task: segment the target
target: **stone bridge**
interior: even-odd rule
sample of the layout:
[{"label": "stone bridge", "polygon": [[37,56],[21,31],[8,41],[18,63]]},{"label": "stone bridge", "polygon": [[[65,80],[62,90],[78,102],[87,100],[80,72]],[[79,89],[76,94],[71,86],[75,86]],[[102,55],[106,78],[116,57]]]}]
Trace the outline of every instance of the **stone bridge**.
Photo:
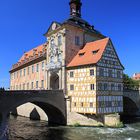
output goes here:
[{"label": "stone bridge", "polygon": [[0,121],[3,122],[6,120],[10,112],[19,106],[28,102],[30,102],[42,108],[48,117],[48,125],[66,125],[67,121],[66,105],[63,91],[61,90],[42,90],[38,91],[6,91],[0,92]]},{"label": "stone bridge", "polygon": [[124,114],[127,115],[133,115],[131,116],[136,115],[140,115],[140,90],[125,90],[123,93],[124,101],[123,99],[124,104],[123,102],[124,108]]}]

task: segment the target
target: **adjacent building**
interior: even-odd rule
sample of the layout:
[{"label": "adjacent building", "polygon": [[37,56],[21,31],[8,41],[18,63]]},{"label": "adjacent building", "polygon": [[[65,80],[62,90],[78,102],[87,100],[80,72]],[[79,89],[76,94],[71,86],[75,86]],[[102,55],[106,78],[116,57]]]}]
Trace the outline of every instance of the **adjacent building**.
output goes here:
[{"label": "adjacent building", "polygon": [[14,65],[10,71],[11,76],[10,85],[11,90],[49,90],[62,89],[64,93],[70,102],[70,110],[74,112],[86,114],[108,114],[118,112],[123,112],[123,92],[122,77],[124,68],[120,61],[111,39],[105,36],[98,31],[91,25],[81,17],[81,7],[82,5],[81,0],[70,0],[70,17],[62,23],[56,22],[52,22],[47,32],[44,34],[47,39],[47,42],[23,54],[20,60]]},{"label": "adjacent building", "polygon": [[134,73],[132,77],[132,79],[136,80],[140,80],[140,73]]}]

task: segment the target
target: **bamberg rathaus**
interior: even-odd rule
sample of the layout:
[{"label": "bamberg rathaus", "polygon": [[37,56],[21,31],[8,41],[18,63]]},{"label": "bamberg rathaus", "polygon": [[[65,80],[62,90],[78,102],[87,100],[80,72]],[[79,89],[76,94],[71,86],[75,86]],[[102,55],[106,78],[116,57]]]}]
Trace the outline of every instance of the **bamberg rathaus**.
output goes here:
[{"label": "bamberg rathaus", "polygon": [[[91,25],[81,17],[81,7],[82,5],[81,0],[70,0],[70,17],[62,23],[56,22],[52,22],[49,28],[45,34],[46,39],[47,37],[47,42],[23,54],[23,55],[17,63],[13,65],[10,71],[11,76],[10,85],[10,90],[39,90],[43,89],[47,90],[62,89],[66,97],[68,104],[67,110],[77,113],[94,115],[107,114],[112,114],[116,112],[123,112],[123,96],[122,98],[123,90],[122,77],[124,68],[121,63],[113,45],[111,39],[105,36],[98,31],[93,28],[95,27]],[[34,104],[28,103],[28,105],[23,105],[21,109],[20,106],[17,110],[20,115],[24,115],[25,112],[22,110],[27,110],[28,106],[34,108]]]}]

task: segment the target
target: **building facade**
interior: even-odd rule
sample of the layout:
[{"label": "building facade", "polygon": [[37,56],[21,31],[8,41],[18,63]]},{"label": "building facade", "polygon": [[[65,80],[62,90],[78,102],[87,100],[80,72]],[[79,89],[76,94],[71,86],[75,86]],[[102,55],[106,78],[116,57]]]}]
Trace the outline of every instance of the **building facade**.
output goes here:
[{"label": "building facade", "polygon": [[123,69],[124,69],[121,63],[111,40],[102,34],[98,31],[93,28],[95,27],[91,25],[81,17],[81,7],[82,5],[81,0],[70,0],[70,17],[62,23],[52,22],[47,32],[44,34],[47,39],[47,42],[40,46],[24,54],[18,62],[19,63],[14,64],[10,72],[11,76],[10,85],[10,90],[39,90],[46,89],[44,90],[62,89],[67,98],[70,100],[70,110],[74,112],[86,114],[108,114],[118,112],[123,112],[123,96],[122,98],[123,90],[122,79]]}]

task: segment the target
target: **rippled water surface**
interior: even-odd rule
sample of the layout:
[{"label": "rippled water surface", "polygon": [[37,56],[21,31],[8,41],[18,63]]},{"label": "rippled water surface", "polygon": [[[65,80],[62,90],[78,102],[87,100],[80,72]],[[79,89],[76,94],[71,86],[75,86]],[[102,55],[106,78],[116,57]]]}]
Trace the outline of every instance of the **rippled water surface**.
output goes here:
[{"label": "rippled water surface", "polygon": [[11,119],[9,119],[9,130],[10,128],[9,140],[140,140],[140,122],[129,124],[124,128],[116,129],[108,128],[88,127],[47,127],[47,123],[46,122],[34,121],[30,121],[29,119],[20,117],[16,118],[11,117]]}]

